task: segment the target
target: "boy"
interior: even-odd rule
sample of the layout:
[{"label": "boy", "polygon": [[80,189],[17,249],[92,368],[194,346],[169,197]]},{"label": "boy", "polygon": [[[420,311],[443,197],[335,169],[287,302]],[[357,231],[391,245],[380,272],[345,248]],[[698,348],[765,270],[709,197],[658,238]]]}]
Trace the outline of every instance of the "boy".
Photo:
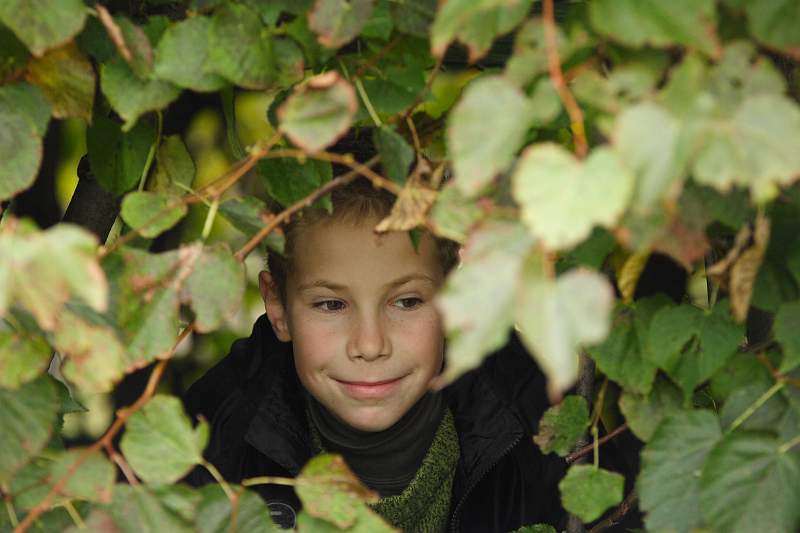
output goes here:
[{"label": "boy", "polygon": [[[566,517],[559,503],[557,484],[565,469],[561,459],[542,456],[530,438],[546,405],[544,378],[516,339],[482,365],[440,392],[430,392],[429,385],[444,365],[444,336],[434,297],[457,258],[455,245],[423,233],[416,251],[405,233],[374,234],[372,228],[389,212],[394,198],[364,182],[355,182],[332,193],[333,215],[311,210],[287,228],[287,257],[269,256],[270,272],[260,273],[260,286],[267,314],[257,320],[251,337],[234,342],[230,354],[191,388],[186,401],[190,414],[206,416],[213,428],[207,456],[231,482],[260,475],[295,476],[312,455],[324,451],[340,453],[357,476],[382,497],[373,508],[390,523],[405,531],[508,531],[541,521],[561,528]],[[266,485],[255,487],[275,510],[287,505],[297,510],[301,505],[290,487]],[[193,481],[204,482],[198,470]]]}]

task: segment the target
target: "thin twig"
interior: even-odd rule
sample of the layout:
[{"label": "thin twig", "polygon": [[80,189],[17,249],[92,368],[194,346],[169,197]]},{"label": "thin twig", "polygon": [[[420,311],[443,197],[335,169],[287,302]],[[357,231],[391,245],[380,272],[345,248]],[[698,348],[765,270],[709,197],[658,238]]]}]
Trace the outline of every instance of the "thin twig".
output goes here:
[{"label": "thin twig", "polygon": [[[12,533],[21,533],[27,530],[40,515],[51,507],[54,498],[63,492],[64,487],[70,478],[87,459],[92,454],[107,446],[118,432],[123,428],[128,418],[144,406],[154,394],[157,386],[162,376],[167,363],[171,357],[167,357],[159,361],[155,366],[150,376],[145,389],[136,401],[131,406],[117,410],[117,417],[103,436],[83,451],[65,473],[50,489],[46,495],[25,517],[14,529]],[[186,336],[194,330],[195,326],[194,321],[180,333],[171,351],[170,356]]]},{"label": "thin twig", "polygon": [[132,469],[123,456],[115,450],[111,442],[107,442],[103,444],[107,453],[112,460],[120,469],[130,485],[138,485],[139,481]]},{"label": "thin twig", "polygon": [[637,498],[635,491],[631,491],[617,508],[608,517],[591,528],[588,533],[599,533],[618,524],[625,515],[633,508]]},{"label": "thin twig", "polygon": [[[577,450],[566,456],[565,460],[569,465],[578,459],[590,453],[594,450],[594,442]],[[614,438],[621,433],[628,429],[627,423],[623,423],[612,431],[597,440],[597,445],[599,446],[604,444]]]},{"label": "thin twig", "polygon": [[[311,205],[320,198],[331,191],[355,179],[360,173],[356,171],[352,170],[333,179],[301,200],[286,209],[277,215],[236,252],[235,256],[237,260],[242,261],[257,247],[259,243],[291,216],[302,209]],[[362,165],[368,168],[378,162],[380,156],[375,156]]]},{"label": "thin twig", "polygon": [[556,24],[554,14],[553,0],[543,0],[543,16],[549,72],[551,80],[559,95],[570,118],[571,128],[573,132],[576,156],[583,158],[588,154],[588,146],[586,137],[582,112],[574,97],[567,86],[563,76],[557,45]]},{"label": "thin twig", "polygon": [[95,6],[98,18],[106,29],[112,41],[115,45],[124,59],[129,63],[133,60],[132,54],[126,43],[120,28],[113,19],[111,15],[103,5],[98,3]]}]

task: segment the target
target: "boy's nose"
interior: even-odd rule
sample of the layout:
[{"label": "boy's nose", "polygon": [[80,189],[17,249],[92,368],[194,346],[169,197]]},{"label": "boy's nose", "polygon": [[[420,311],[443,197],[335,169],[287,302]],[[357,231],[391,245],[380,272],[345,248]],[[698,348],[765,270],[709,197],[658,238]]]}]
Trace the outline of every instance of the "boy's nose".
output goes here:
[{"label": "boy's nose", "polygon": [[372,316],[363,316],[358,318],[352,329],[347,349],[349,358],[361,358],[367,361],[371,361],[383,356],[389,355],[391,350],[390,343],[385,331],[385,327],[380,317]]}]

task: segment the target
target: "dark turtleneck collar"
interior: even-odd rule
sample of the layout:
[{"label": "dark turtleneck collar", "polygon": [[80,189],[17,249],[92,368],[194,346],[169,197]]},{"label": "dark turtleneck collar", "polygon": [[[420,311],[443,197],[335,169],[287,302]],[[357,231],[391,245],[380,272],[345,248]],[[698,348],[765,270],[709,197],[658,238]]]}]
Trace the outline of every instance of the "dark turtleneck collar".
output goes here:
[{"label": "dark turtleneck collar", "polygon": [[329,452],[340,453],[353,471],[367,486],[376,491],[383,497],[400,494],[411,481],[419,468],[429,448],[444,413],[444,403],[440,392],[428,392],[391,427],[377,432],[368,432],[355,429],[338,419],[309,394],[306,394],[312,423],[320,434],[323,447]]}]

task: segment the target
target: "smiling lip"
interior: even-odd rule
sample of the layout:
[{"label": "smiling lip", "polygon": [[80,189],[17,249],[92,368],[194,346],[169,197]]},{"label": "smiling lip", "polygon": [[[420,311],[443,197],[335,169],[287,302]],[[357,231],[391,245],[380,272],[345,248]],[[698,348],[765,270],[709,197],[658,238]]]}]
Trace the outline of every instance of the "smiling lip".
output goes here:
[{"label": "smiling lip", "polygon": [[339,383],[346,394],[356,399],[375,399],[387,396],[393,392],[403,378],[402,377],[394,379],[372,382],[353,382],[349,381],[335,380]]}]

